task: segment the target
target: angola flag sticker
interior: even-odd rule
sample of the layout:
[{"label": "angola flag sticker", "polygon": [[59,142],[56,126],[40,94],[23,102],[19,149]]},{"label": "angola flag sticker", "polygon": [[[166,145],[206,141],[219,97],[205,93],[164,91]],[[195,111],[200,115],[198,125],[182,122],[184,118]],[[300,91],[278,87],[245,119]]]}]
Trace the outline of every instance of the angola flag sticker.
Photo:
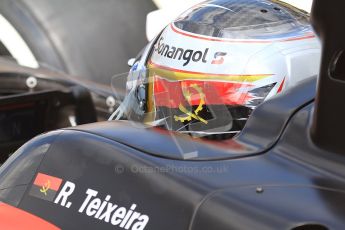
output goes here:
[{"label": "angola flag sticker", "polygon": [[61,185],[62,181],[62,179],[44,174],[42,173],[38,173],[32,186],[29,194],[32,196],[45,200],[49,201],[53,201]]}]

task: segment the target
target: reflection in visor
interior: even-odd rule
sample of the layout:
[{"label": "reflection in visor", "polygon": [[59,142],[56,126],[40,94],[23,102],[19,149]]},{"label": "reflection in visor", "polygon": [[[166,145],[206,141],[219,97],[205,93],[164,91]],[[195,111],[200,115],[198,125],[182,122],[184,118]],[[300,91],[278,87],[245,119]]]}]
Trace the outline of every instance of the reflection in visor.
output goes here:
[{"label": "reflection in visor", "polygon": [[206,81],[189,80],[179,81],[170,81],[163,78],[159,76],[155,75],[154,80],[154,94],[159,94],[164,92],[168,92],[170,98],[155,97],[155,106],[162,106],[164,105],[173,108],[178,108],[181,103],[186,100],[190,102],[190,104],[195,106],[199,105],[200,95],[206,96],[208,104],[219,105],[223,104],[232,106],[239,105],[244,105],[250,102],[255,96],[249,92],[249,91],[255,86],[249,83],[236,83],[228,82]]},{"label": "reflection in visor", "polygon": [[[199,105],[200,95],[206,96],[208,100],[208,104],[216,105],[220,105],[222,104],[234,106],[239,105],[246,105],[258,97],[255,93],[250,91],[255,88],[255,84],[253,82],[273,76],[269,74],[257,75],[236,75],[214,74],[209,74],[190,72],[163,67],[150,63],[149,74],[150,77],[154,83],[153,94],[160,94],[167,91],[169,95],[169,99],[162,97],[155,97],[155,105],[160,106],[164,105],[173,108],[178,108],[181,102],[186,100],[190,102],[190,105]],[[199,92],[195,94],[190,93],[195,90]],[[266,97],[274,85],[269,88],[269,92],[265,95]]]},{"label": "reflection in visor", "polygon": [[257,102],[260,97],[262,102],[274,86],[270,86],[265,95],[257,96],[253,90],[255,86],[252,82],[270,77],[272,75],[219,75],[211,76],[206,74],[177,71],[167,68],[165,68],[151,64],[148,73],[151,83],[153,96],[149,102],[156,115],[155,119],[165,119],[167,125],[169,130],[191,133],[198,136],[219,133],[226,133],[237,134],[243,127],[252,110],[252,106],[253,102]]},{"label": "reflection in visor", "polygon": [[[240,132],[243,128],[254,107],[264,101],[267,96],[275,85],[274,83],[257,89],[255,82],[268,78],[272,75],[209,75],[198,73],[185,73],[160,68],[156,66],[148,69],[142,69],[123,75],[115,77],[112,83],[118,99],[123,101],[120,106],[110,119],[125,119],[146,124],[152,126],[160,126],[166,129],[183,133],[187,133],[193,136],[199,137],[217,134],[234,135]],[[125,91],[126,96],[121,98]]]},{"label": "reflection in visor", "polygon": [[[205,124],[209,124],[208,123],[205,119],[201,118],[198,114],[202,111],[203,107],[205,104],[205,95],[202,90],[197,84],[193,84],[189,87],[196,90],[198,94],[198,97],[199,103],[197,107],[194,111],[189,111],[181,102],[179,105],[179,110],[187,115],[188,116],[179,116],[175,115],[174,117],[175,121],[180,121],[182,122],[191,121],[193,117],[194,119],[200,121]],[[185,98],[188,102],[189,105],[192,105],[192,102],[195,97],[194,96],[189,90],[187,86],[182,86],[182,91]]]}]

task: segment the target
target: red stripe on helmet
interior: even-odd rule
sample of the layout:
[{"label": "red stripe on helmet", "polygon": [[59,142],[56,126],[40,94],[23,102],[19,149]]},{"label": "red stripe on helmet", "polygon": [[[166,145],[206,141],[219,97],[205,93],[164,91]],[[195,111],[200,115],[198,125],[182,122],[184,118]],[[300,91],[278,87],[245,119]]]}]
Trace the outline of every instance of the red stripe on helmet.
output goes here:
[{"label": "red stripe on helmet", "polygon": [[279,93],[283,90],[283,89],[285,82],[285,78],[284,78],[280,86],[279,87],[278,91],[276,92]]},{"label": "red stripe on helmet", "polygon": [[[214,81],[201,81],[193,80],[173,81],[169,81],[160,77],[156,76],[154,78],[154,99],[156,107],[162,106],[170,108],[178,108],[180,104],[198,106],[203,97],[206,105],[243,105],[252,99],[252,97],[248,89],[254,85],[247,83],[222,82]],[[188,90],[190,97],[189,102],[183,93],[183,89]],[[198,92],[193,86],[195,85],[200,89],[202,93]]]}]

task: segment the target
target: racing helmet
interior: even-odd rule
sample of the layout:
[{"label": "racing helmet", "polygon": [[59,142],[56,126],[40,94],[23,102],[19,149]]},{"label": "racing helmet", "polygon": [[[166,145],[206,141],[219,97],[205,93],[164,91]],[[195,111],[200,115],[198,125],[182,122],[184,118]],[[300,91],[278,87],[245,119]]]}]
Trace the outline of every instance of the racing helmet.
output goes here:
[{"label": "racing helmet", "polygon": [[[282,2],[274,0],[214,0],[204,2],[189,9],[164,29],[157,38],[150,42],[137,58],[126,78],[126,95],[121,105],[111,118],[125,118],[158,126],[163,126],[169,130],[182,132],[197,136],[224,135],[228,137],[232,137],[241,131],[253,110],[264,101],[269,99],[302,80],[317,74],[320,55],[320,44],[311,27],[307,13]],[[113,81],[114,90],[119,92],[120,79],[117,75]]]}]

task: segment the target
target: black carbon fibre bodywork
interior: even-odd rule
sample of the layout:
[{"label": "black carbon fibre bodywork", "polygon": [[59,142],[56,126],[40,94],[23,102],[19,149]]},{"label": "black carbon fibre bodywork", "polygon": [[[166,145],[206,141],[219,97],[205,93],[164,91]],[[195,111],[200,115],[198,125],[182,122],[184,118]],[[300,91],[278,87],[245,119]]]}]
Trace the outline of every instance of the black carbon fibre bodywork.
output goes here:
[{"label": "black carbon fibre bodywork", "polygon": [[[315,78],[282,96],[264,104],[255,112],[241,136],[231,142],[223,143],[216,142],[212,143],[196,141],[185,137],[173,135],[165,131],[135,125],[125,121],[119,122],[106,122],[82,126],[40,136],[25,145],[2,167],[0,184],[1,188],[0,196],[2,200],[43,218],[64,229],[117,229],[111,223],[107,223],[86,215],[78,211],[86,196],[85,191],[90,188],[99,192],[99,197],[112,196],[111,201],[122,206],[129,206],[133,203],[138,205],[137,211],[147,214],[150,219],[145,229],[292,229],[301,225],[318,224],[331,229],[341,229],[344,224],[345,211],[341,203],[345,198],[344,166],[345,157],[319,149],[310,141],[309,129],[313,105],[311,96],[315,88]],[[69,208],[31,196],[28,192],[37,173],[42,173],[75,183],[76,187],[69,200],[73,203]],[[178,151],[177,144],[191,150],[197,150],[197,156],[187,159]],[[47,152],[38,151],[48,144]],[[269,112],[271,121],[266,121]],[[272,115],[271,111],[281,111]]]}]

